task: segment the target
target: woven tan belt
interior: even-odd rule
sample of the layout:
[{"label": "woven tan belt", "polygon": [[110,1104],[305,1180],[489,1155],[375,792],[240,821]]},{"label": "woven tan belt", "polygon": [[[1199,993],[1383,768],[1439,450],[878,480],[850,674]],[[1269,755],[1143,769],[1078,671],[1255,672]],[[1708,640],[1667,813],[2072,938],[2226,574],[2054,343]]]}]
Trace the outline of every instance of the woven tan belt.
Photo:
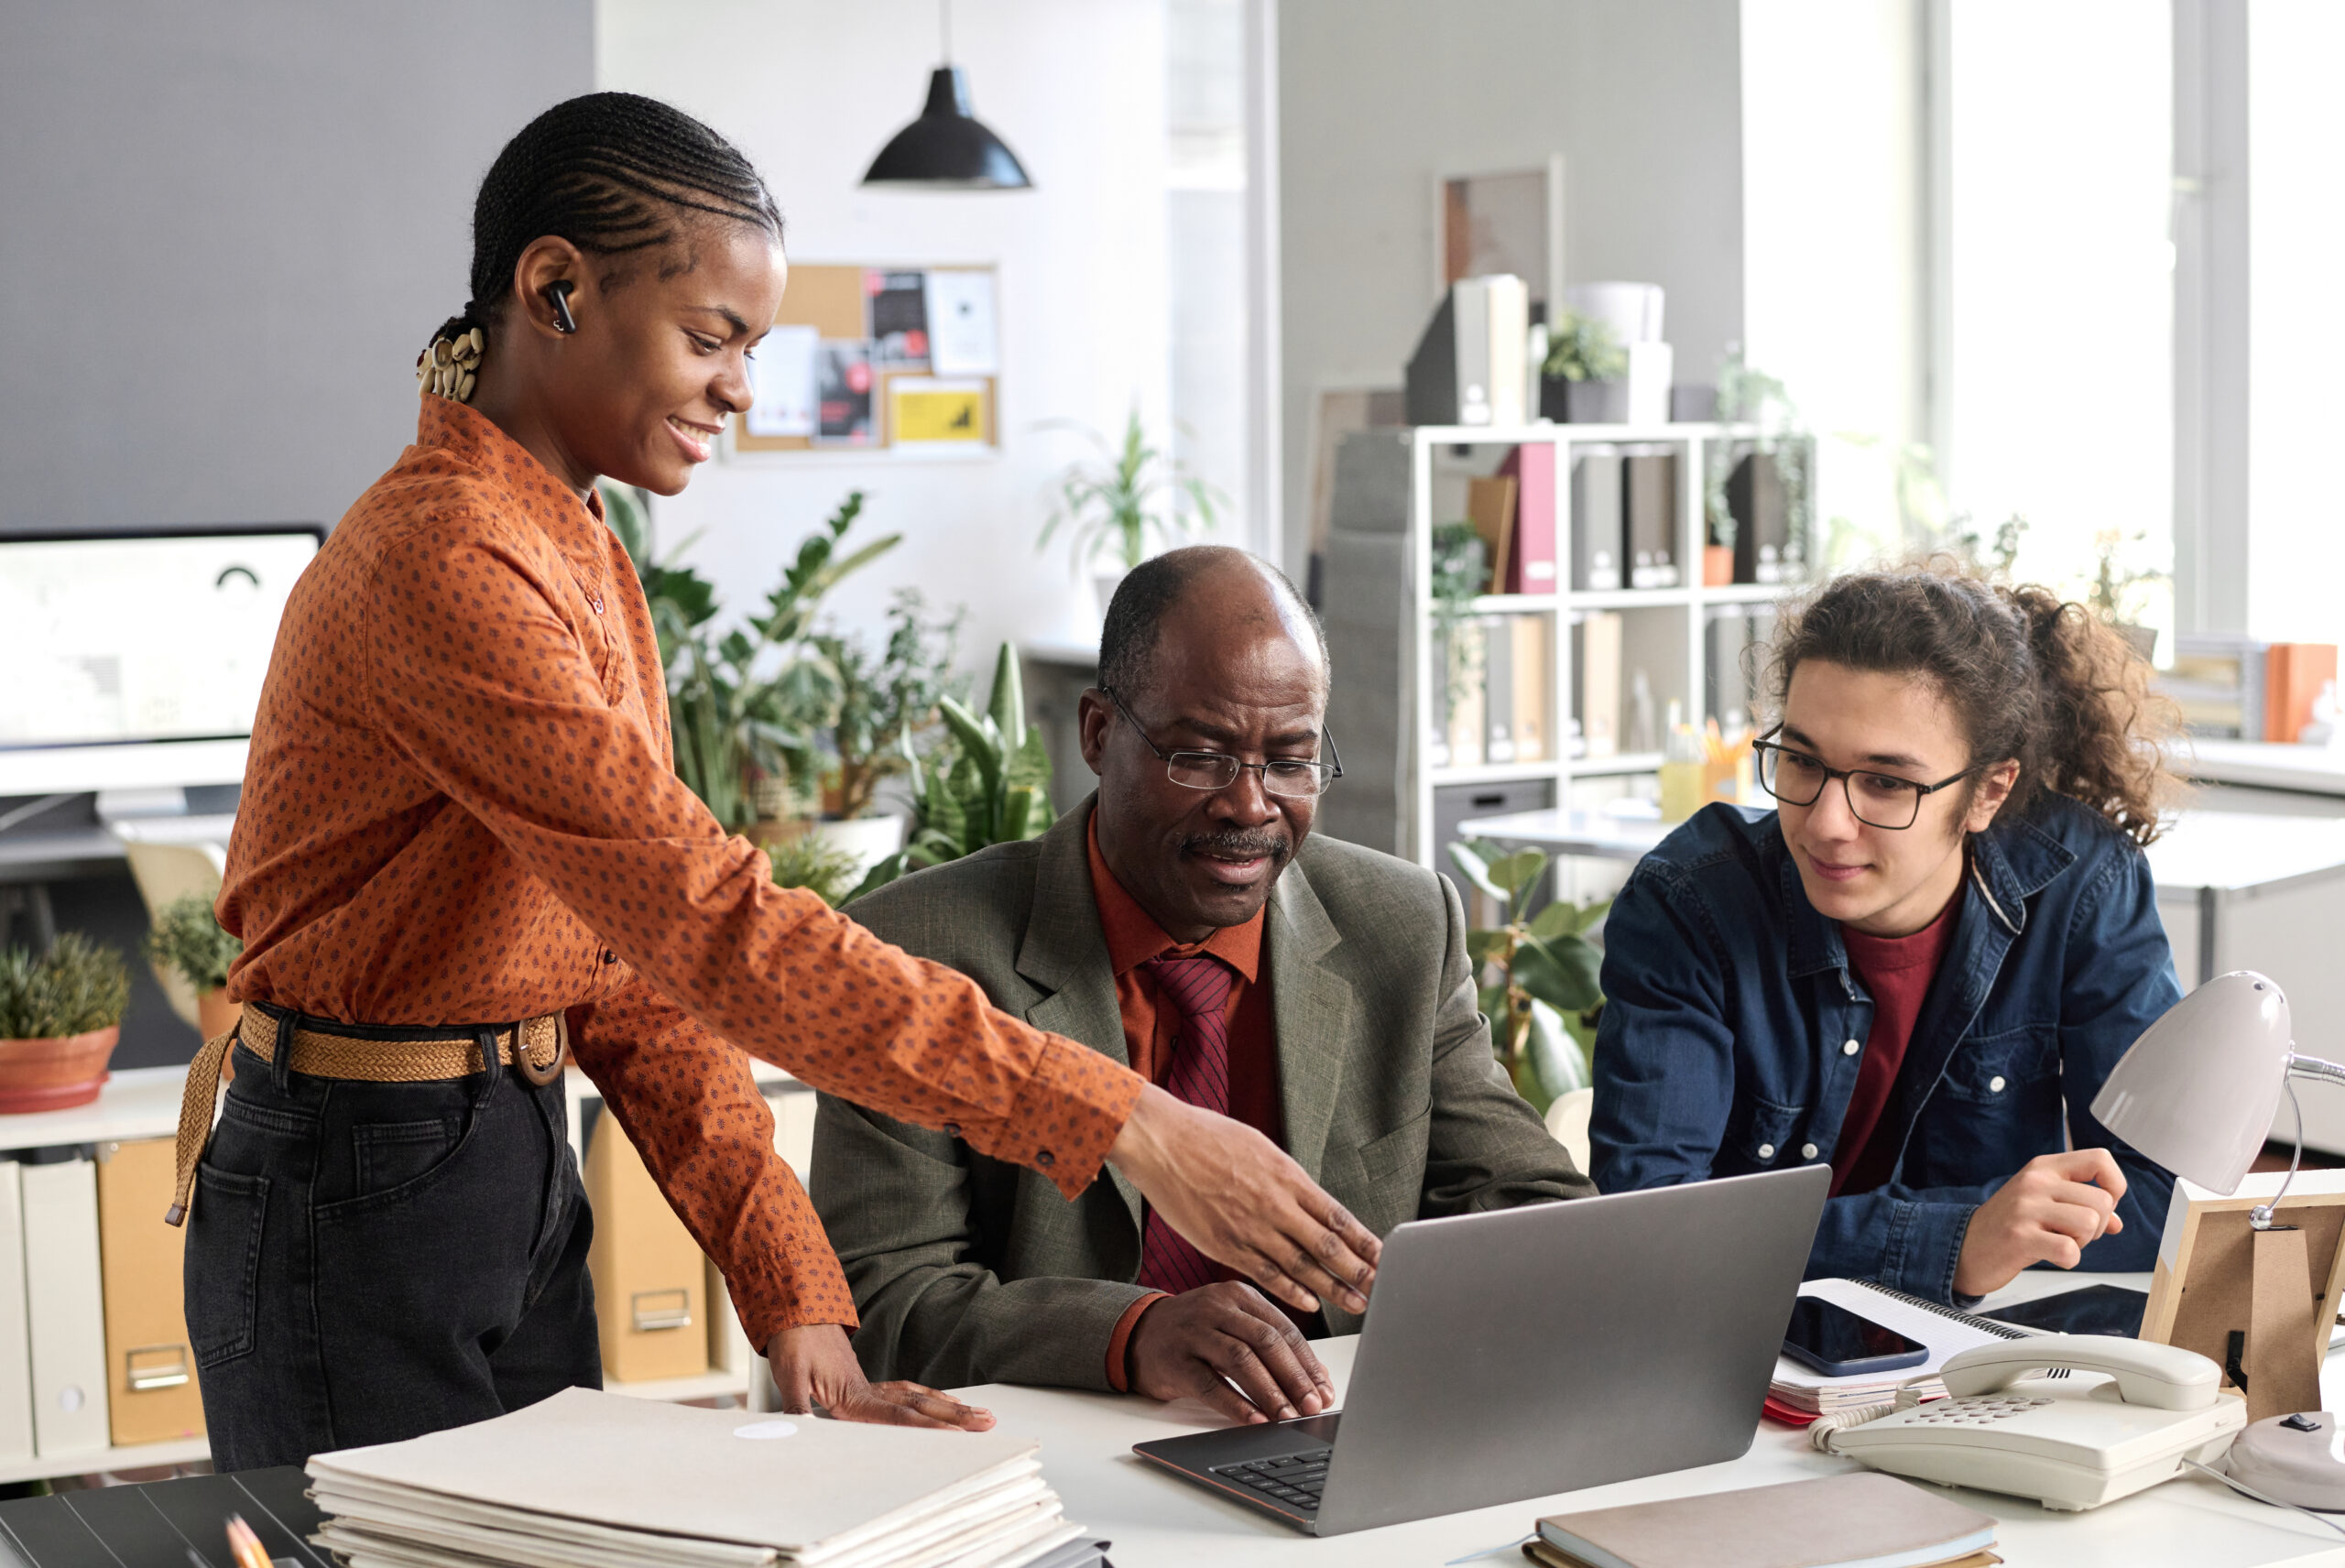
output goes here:
[{"label": "woven tan belt", "polygon": [[[465,1077],[483,1070],[482,1052],[475,1034],[453,1032],[440,1038],[381,1040],[304,1026],[292,1032],[289,1069],[304,1075],[381,1083],[422,1083]],[[215,1089],[229,1051],[238,1040],[261,1061],[274,1063],[284,1032],[278,1019],[256,1007],[246,1007],[236,1028],[206,1042],[190,1067],[184,1091],[176,1149],[177,1173],[174,1201],[165,1215],[167,1224],[181,1225],[190,1209],[197,1166],[208,1142]],[[531,1084],[542,1087],[557,1080],[569,1055],[566,1025],[562,1014],[536,1017],[496,1032],[496,1056]]]}]

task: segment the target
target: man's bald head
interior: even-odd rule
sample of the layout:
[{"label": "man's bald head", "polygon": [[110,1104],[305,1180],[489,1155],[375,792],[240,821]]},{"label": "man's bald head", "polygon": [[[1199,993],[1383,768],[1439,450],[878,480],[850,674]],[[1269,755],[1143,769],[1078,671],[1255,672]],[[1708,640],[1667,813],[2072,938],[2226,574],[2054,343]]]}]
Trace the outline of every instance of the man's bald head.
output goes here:
[{"label": "man's bald head", "polygon": [[1244,550],[1224,546],[1200,545],[1175,550],[1142,562],[1125,576],[1108,607],[1101,635],[1099,684],[1131,700],[1146,691],[1153,677],[1165,626],[1194,598],[1207,614],[1176,618],[1205,623],[1183,628],[1206,635],[1256,636],[1273,626],[1283,629],[1318,665],[1324,685],[1328,666],[1327,646],[1319,620],[1291,580],[1274,566]]}]

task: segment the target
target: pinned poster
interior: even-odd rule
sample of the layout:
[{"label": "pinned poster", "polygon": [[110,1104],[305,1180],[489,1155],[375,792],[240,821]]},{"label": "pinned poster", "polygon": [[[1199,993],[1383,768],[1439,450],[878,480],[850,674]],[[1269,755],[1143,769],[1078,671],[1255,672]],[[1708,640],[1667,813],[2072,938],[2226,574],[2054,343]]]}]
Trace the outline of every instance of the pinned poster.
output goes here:
[{"label": "pinned poster", "polygon": [[939,376],[991,376],[998,372],[998,349],[993,271],[937,269],[928,272],[925,301],[932,370]]},{"label": "pinned poster", "polygon": [[900,451],[953,451],[983,446],[991,439],[987,384],[982,380],[952,380],[899,375],[889,381],[889,416],[893,447]]},{"label": "pinned poster", "polygon": [[875,363],[887,365],[926,365],[930,352],[924,274],[921,271],[867,269],[865,276],[869,314],[868,336],[873,342]]},{"label": "pinned poster", "polygon": [[873,397],[874,376],[868,342],[859,340],[847,342],[825,341],[819,344],[816,440],[825,444],[868,446],[874,443]]},{"label": "pinned poster", "polygon": [[745,419],[747,433],[757,437],[811,437],[818,431],[817,366],[819,331],[813,326],[778,325],[769,332],[749,362],[753,400]]}]

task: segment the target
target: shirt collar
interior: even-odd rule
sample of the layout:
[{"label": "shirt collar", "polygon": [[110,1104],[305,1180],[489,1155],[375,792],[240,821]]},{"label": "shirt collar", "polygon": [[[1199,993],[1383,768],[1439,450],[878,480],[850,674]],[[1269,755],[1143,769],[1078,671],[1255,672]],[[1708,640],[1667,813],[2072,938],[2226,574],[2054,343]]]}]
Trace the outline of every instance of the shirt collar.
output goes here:
[{"label": "shirt collar", "polygon": [[1217,929],[1202,942],[1187,946],[1174,942],[1118,881],[1105,861],[1097,841],[1096,807],[1086,826],[1086,844],[1093,891],[1114,975],[1119,977],[1150,960],[1163,956],[1189,956],[1205,952],[1225,960],[1249,985],[1257,981],[1267,905],[1243,924]]},{"label": "shirt collar", "polygon": [[591,487],[583,500],[497,424],[466,404],[427,393],[420,397],[416,441],[417,448],[442,452],[496,485],[534,517],[548,522],[574,522],[582,509],[599,527],[605,520],[599,490]]}]

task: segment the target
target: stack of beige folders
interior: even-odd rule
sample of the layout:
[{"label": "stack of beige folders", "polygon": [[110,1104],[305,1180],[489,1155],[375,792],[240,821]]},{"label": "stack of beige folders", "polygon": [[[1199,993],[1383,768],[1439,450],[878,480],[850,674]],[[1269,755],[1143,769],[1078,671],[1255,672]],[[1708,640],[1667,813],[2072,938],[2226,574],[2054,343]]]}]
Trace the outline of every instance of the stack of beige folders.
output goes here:
[{"label": "stack of beige folders", "polygon": [[327,1519],[316,1541],[352,1568],[758,1568],[787,1563],[813,1568],[1069,1568],[1098,1558],[1041,1475],[1036,1443],[1006,1435],[921,1431],[684,1407],[573,1388],[518,1412],[406,1442],[316,1455],[308,1464],[312,1496]]}]

